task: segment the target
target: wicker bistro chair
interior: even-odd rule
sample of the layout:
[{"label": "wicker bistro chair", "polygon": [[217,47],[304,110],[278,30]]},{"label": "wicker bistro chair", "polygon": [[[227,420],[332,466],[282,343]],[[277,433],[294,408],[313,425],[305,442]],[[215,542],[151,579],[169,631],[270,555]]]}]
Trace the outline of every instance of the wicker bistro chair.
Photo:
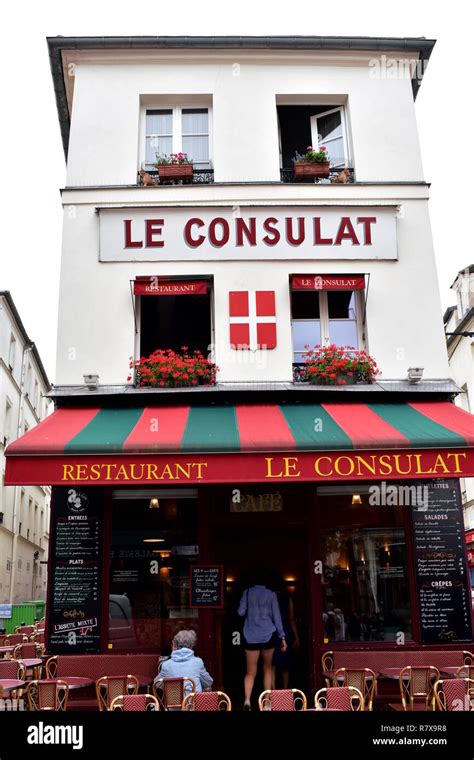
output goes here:
[{"label": "wicker bistro chair", "polygon": [[[26,677],[26,671],[25,667],[21,661],[12,659],[0,660],[0,679],[8,679],[25,681]],[[16,698],[21,693],[22,689],[16,690],[16,689],[10,693],[13,698]]]},{"label": "wicker bistro chair", "polygon": [[444,680],[437,680],[434,686],[434,696],[437,709],[444,711],[474,711],[474,679],[457,677]]},{"label": "wicker bistro chair", "polygon": [[45,635],[44,630],[40,631],[37,631],[30,635],[29,640],[31,642],[38,643],[36,644],[44,645],[45,643]]},{"label": "wicker bistro chair", "polygon": [[182,709],[184,699],[187,693],[196,693],[196,688],[194,679],[189,677],[180,677],[178,678],[160,678],[155,680],[153,684],[153,691],[154,695],[158,700],[163,710],[173,710]]},{"label": "wicker bistro chair", "polygon": [[4,646],[15,646],[22,643],[28,643],[28,638],[25,634],[19,633],[15,633],[7,636],[4,642]]},{"label": "wicker bistro chair", "polygon": [[455,678],[466,678],[470,679],[474,681],[474,665],[466,665],[459,667],[455,674]]},{"label": "wicker bistro chair", "polygon": [[[321,658],[323,675],[324,676],[327,671],[334,671],[334,651],[328,651],[324,652]],[[331,680],[325,676],[326,687],[331,687],[332,685]]]},{"label": "wicker bistro chair", "polygon": [[103,676],[96,681],[96,693],[99,709],[100,711],[108,710],[116,697],[120,696],[135,695],[138,693],[139,685],[138,679],[132,675],[124,676]]},{"label": "wicker bistro chair", "polygon": [[315,709],[320,710],[363,711],[365,707],[364,697],[361,691],[355,687],[351,686],[336,686],[323,688],[318,691],[315,696]]},{"label": "wicker bistro chair", "polygon": [[425,709],[430,710],[434,710],[434,699],[433,688],[434,684],[440,677],[439,670],[433,666],[421,666],[419,667],[407,666],[401,669],[399,677],[399,682],[402,706],[405,711],[415,709],[415,704],[424,699]]},{"label": "wicker bistro chair", "polygon": [[224,692],[218,691],[205,691],[201,692],[191,692],[186,695],[182,704],[182,711],[209,711],[213,712],[226,711],[231,711],[232,707],[230,698]]},{"label": "wicker bistro chair", "polygon": [[463,659],[464,665],[474,665],[474,654],[468,651],[464,650],[462,654],[463,654]]},{"label": "wicker bistro chair", "polygon": [[[28,643],[24,644],[18,644],[14,649],[12,655],[13,659],[19,660],[28,659],[39,659],[42,657],[44,650],[41,645],[34,643]],[[39,664],[32,669],[34,679],[41,679],[42,664]]]},{"label": "wicker bistro chair", "polygon": [[36,632],[36,626],[32,625],[24,625],[22,626],[17,626],[15,629],[14,633],[17,634],[22,634],[28,637],[32,634]]},{"label": "wicker bistro chair", "polygon": [[266,710],[275,711],[291,711],[306,710],[307,706],[307,700],[305,694],[301,691],[297,689],[283,689],[281,690],[266,690],[261,693],[258,700],[259,710],[262,711]]},{"label": "wicker bistro chair", "polygon": [[153,695],[147,694],[128,694],[126,695],[119,695],[113,699],[109,708],[107,709],[110,711],[143,711],[160,711],[160,705],[157,699]]},{"label": "wicker bistro chair", "polygon": [[26,690],[29,709],[33,711],[65,711],[67,708],[69,689],[67,684],[59,679],[46,679],[44,680],[36,680],[28,682]]},{"label": "wicker bistro chair", "polygon": [[365,710],[373,711],[373,701],[376,695],[377,681],[376,673],[372,669],[368,668],[353,669],[351,668],[338,668],[334,674],[333,681],[333,686],[352,686],[358,689],[364,695]]}]

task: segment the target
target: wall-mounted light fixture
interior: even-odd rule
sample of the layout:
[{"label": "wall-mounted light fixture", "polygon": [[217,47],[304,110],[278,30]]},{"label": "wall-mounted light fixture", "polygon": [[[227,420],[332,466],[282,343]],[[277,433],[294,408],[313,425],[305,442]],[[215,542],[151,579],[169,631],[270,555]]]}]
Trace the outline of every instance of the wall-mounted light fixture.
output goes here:
[{"label": "wall-mounted light fixture", "polygon": [[97,390],[99,383],[99,375],[97,374],[84,374],[83,377],[85,385],[90,389],[88,390]]},{"label": "wall-mounted light fixture", "polygon": [[362,499],[360,494],[354,493],[352,495],[352,505],[362,505]]},{"label": "wall-mounted light fixture", "polygon": [[410,367],[408,370],[407,377],[408,383],[413,384],[417,384],[422,380],[423,374],[424,369],[420,367]]},{"label": "wall-mounted light fixture", "polygon": [[152,497],[150,500],[149,504],[149,508],[152,509],[159,509],[160,505],[159,503],[159,499],[156,497]]}]

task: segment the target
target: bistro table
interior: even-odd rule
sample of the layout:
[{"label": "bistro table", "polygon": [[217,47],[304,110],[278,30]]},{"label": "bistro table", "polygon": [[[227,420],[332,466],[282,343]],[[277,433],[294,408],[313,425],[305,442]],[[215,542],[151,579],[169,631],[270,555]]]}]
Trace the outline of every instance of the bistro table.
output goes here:
[{"label": "bistro table", "polygon": [[[336,671],[334,670],[330,670],[323,672],[323,678],[326,678],[332,682]],[[382,672],[374,671],[376,679],[382,674]],[[372,680],[372,676],[370,673],[365,675],[367,680]],[[342,673],[338,680],[343,680]],[[357,668],[354,670],[363,670],[363,668]],[[345,670],[352,670],[350,667]],[[399,670],[395,669],[399,674]]]},{"label": "bistro table", "polygon": [[382,678],[390,679],[399,680],[400,673],[403,668],[397,667],[399,668],[384,668],[380,670],[379,675]]},{"label": "bistro table", "polygon": [[83,688],[91,686],[95,683],[92,679],[84,677],[78,677],[66,676],[62,677],[58,676],[53,679],[46,679],[53,681],[61,681],[67,684],[70,690],[75,689]]},{"label": "bistro table", "polygon": [[19,689],[25,686],[26,682],[22,680],[16,679],[0,679],[0,692],[4,692]]},{"label": "bistro table", "polygon": [[0,647],[0,658],[9,653],[13,652],[13,649],[14,651],[16,645],[11,645],[9,646],[4,646]]},{"label": "bistro table", "polygon": [[462,677],[468,677],[469,671],[469,666],[464,666],[465,668],[464,670],[463,666],[448,666],[440,668],[440,672],[441,676],[446,676],[444,677],[450,678],[455,677],[457,672],[462,668],[460,675]]},{"label": "bistro table", "polygon": [[39,672],[38,678],[41,673],[41,669],[44,661],[40,658],[18,658],[18,662],[20,662],[24,665],[27,670],[33,670],[33,672]]}]

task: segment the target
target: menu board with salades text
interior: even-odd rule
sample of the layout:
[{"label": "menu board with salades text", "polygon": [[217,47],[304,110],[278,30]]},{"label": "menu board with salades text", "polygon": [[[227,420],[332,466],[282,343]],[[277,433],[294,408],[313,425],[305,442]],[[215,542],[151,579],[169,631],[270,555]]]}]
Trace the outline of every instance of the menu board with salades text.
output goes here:
[{"label": "menu board with salades text", "polygon": [[48,623],[48,651],[52,653],[92,653],[100,651],[101,621],[103,506],[103,491],[99,488],[58,487],[53,489],[52,520],[52,549]]},{"label": "menu board with salades text", "polygon": [[438,479],[430,481],[419,481],[413,485],[418,487],[420,496],[411,507],[421,627],[423,644],[472,642],[471,604],[465,546],[463,514],[458,482],[453,479]]}]

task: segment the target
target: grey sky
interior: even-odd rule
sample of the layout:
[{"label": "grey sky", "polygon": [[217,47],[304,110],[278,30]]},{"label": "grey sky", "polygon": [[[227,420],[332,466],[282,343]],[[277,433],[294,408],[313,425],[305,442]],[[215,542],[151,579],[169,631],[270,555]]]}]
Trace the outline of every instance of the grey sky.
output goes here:
[{"label": "grey sky", "polygon": [[[431,182],[431,214],[443,309],[454,301],[450,285],[457,271],[471,263],[474,258],[467,230],[471,217],[471,168],[458,148],[451,129],[454,113],[469,124],[470,101],[468,79],[472,43],[471,24],[467,17],[468,4],[457,1],[448,4],[403,0],[391,4],[370,0],[340,0],[331,7],[301,0],[265,2],[241,0],[237,3],[181,0],[180,4],[165,4],[144,0],[104,2],[100,0],[81,0],[80,4],[55,0],[36,4],[31,2],[9,4],[0,53],[3,73],[0,160],[3,181],[2,248],[0,252],[0,289],[10,289],[30,337],[36,342],[50,378],[54,383],[56,329],[62,216],[59,190],[65,182],[65,168],[45,39],[49,35],[77,36],[84,35],[276,35],[289,34],[367,36],[423,36],[438,39],[415,105],[426,180]],[[469,131],[465,129],[462,145],[467,145]]]}]

